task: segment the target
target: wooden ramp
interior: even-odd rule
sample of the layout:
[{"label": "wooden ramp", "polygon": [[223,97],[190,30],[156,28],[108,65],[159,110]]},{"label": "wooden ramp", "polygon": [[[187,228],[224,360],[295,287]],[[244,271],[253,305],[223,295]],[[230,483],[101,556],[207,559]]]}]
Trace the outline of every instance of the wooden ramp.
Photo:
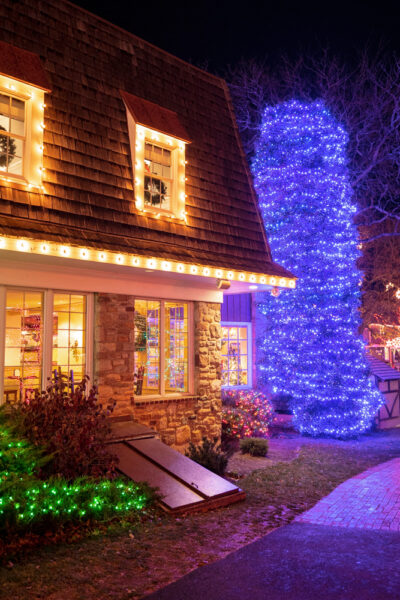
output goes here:
[{"label": "wooden ramp", "polygon": [[227,505],[245,499],[245,493],[232,483],[213,473],[171,448],[154,437],[154,432],[149,431],[141,431],[138,437],[129,438],[128,428],[124,431],[126,439],[117,436],[115,432],[109,447],[119,460],[118,468],[120,472],[137,482],[145,481],[151,486],[157,488],[162,498],[161,504],[163,508],[169,512],[177,513],[207,510]]}]

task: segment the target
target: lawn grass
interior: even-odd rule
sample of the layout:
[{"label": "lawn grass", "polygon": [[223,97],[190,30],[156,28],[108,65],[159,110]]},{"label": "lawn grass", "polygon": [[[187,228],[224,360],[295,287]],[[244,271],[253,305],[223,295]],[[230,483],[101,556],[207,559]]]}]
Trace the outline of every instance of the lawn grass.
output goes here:
[{"label": "lawn grass", "polygon": [[388,434],[376,434],[364,443],[336,443],[322,442],[317,445],[303,446],[297,459],[290,462],[281,462],[254,472],[238,482],[248,495],[245,502],[215,511],[176,518],[168,516],[157,510],[149,512],[139,526],[119,523],[112,530],[73,544],[53,546],[38,550],[0,569],[0,598],[18,600],[65,600],[138,599],[176,579],[195,568],[218,559],[293,519],[297,515],[309,508],[343,481],[370,467],[400,455],[400,437],[391,438]]}]

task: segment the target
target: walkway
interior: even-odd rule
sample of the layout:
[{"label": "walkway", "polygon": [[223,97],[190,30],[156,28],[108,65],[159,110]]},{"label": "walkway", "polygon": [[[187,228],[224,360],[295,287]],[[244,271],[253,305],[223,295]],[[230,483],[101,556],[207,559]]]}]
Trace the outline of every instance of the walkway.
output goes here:
[{"label": "walkway", "polygon": [[339,485],[333,492],[316,504],[313,508],[299,516],[296,520],[298,522],[345,527],[396,531],[400,531],[400,458],[397,458],[370,469]]},{"label": "walkway", "polygon": [[400,459],[394,459],[364,472],[342,484],[313,508],[299,517],[294,523],[278,529],[221,560],[195,570],[176,582],[147,597],[146,600],[238,600],[245,598],[253,600],[385,600],[400,600]]}]

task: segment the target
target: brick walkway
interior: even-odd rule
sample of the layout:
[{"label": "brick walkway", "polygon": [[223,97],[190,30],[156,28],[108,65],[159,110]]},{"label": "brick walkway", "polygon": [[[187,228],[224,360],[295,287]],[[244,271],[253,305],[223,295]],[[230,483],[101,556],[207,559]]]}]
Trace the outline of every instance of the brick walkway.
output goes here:
[{"label": "brick walkway", "polygon": [[381,530],[400,531],[400,457],[372,468],[339,485],[333,492],[316,504],[313,508],[299,516],[295,521],[320,525]]}]

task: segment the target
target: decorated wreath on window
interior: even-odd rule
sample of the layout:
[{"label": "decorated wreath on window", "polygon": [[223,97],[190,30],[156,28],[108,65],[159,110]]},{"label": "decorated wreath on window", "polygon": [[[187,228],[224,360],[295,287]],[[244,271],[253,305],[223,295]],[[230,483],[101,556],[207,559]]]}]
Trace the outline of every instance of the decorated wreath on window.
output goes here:
[{"label": "decorated wreath on window", "polygon": [[[16,150],[16,145],[14,139],[0,134],[0,168],[7,167],[7,144],[8,146],[8,163],[12,163],[11,162],[15,156]],[[6,131],[6,129],[2,126],[0,126],[0,131]]]}]

